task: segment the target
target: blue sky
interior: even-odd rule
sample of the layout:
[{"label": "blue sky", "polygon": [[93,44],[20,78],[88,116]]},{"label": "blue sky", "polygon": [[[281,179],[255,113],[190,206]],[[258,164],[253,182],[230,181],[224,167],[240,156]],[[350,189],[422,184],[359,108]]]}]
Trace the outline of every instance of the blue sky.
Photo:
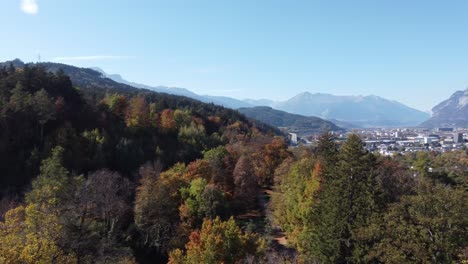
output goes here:
[{"label": "blue sky", "polygon": [[110,73],[119,73],[128,80],[146,84],[184,87],[201,94],[222,95],[238,98],[255,98],[286,99],[304,91],[330,93],[340,95],[372,94],[399,101],[417,109],[427,110],[456,91],[468,87],[468,1],[368,0],[280,1],[242,0],[190,1],[166,0],[1,0],[0,5],[0,35],[0,61],[10,60],[17,57],[25,61],[36,61],[40,52],[43,61],[55,61],[84,67],[97,66]]}]

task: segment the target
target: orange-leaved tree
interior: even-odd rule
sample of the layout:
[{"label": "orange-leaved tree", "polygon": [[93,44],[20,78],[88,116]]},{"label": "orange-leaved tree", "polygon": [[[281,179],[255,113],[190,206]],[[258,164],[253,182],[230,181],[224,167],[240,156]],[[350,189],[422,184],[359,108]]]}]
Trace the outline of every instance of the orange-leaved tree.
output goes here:
[{"label": "orange-leaved tree", "polygon": [[170,252],[169,264],[198,263],[235,263],[248,256],[260,256],[265,247],[265,241],[259,238],[254,234],[242,231],[237,225],[235,221],[232,217],[227,221],[223,221],[218,217],[213,220],[204,219],[201,231],[193,231],[190,236],[190,240],[185,247],[185,252],[179,249]]}]

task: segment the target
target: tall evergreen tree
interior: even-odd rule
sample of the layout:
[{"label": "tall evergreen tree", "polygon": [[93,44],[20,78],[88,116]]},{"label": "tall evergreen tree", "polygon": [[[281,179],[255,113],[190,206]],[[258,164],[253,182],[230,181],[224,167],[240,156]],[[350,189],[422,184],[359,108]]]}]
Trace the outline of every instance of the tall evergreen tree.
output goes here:
[{"label": "tall evergreen tree", "polygon": [[[366,245],[360,243],[356,237],[356,231],[361,227],[366,226],[376,207],[375,201],[377,188],[375,170],[376,162],[374,157],[363,148],[362,142],[357,135],[351,135],[339,151],[338,160],[335,166],[331,168],[330,159],[324,171],[333,177],[327,177],[326,181],[319,196],[319,202],[314,211],[312,219],[314,228],[310,235],[310,254],[325,263],[350,263],[359,262],[367,249]],[[324,139],[323,146],[330,146],[325,150],[332,150],[329,140]],[[323,151],[322,155],[326,153],[334,153],[329,151]],[[324,156],[331,159],[334,155]]]},{"label": "tall evergreen tree", "polygon": [[319,138],[317,149],[317,155],[319,159],[320,159],[324,166],[329,167],[330,167],[336,163],[338,156],[337,157],[338,151],[338,147],[334,140],[336,140],[335,139],[334,135],[329,132],[325,132],[327,133],[322,134]]}]

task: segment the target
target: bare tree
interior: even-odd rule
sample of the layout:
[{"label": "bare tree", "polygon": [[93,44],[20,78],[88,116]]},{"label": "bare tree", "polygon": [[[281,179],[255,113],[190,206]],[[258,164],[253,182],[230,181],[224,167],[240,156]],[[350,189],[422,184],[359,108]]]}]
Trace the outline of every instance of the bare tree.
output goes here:
[{"label": "bare tree", "polygon": [[253,169],[252,164],[248,157],[244,155],[245,156],[241,156],[235,166],[233,174],[235,187],[234,197],[237,201],[239,205],[244,208],[247,208],[255,205],[255,201],[257,193],[258,186],[255,174]]},{"label": "bare tree", "polygon": [[108,238],[110,238],[114,233],[117,226],[123,219],[126,214],[130,212],[131,208],[131,201],[132,187],[130,181],[126,178],[122,177],[118,172],[114,172],[106,169],[103,169],[90,174],[83,190],[87,201],[91,207],[90,209],[90,213],[93,218],[97,218],[103,221]]}]

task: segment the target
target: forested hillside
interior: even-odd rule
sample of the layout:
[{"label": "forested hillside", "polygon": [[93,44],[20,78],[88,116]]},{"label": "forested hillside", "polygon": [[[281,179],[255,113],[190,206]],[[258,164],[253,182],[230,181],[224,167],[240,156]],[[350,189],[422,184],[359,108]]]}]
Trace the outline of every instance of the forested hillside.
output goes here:
[{"label": "forested hillside", "polygon": [[[47,157],[53,147],[57,145],[65,146],[64,163],[68,169],[79,174],[101,167],[105,167],[124,173],[130,173],[147,160],[160,159],[166,168],[177,162],[187,162],[201,156],[201,151],[227,143],[235,133],[229,130],[236,130],[251,133],[252,124],[243,116],[237,112],[210,104],[205,104],[187,98],[152,92],[148,90],[116,85],[113,81],[106,79],[98,83],[92,78],[86,80],[86,74],[76,73],[79,68],[68,66],[69,71],[73,70],[78,77],[82,86],[75,86],[63,72],[56,68],[57,75],[46,71],[44,67],[27,66],[23,68],[5,68],[0,71],[1,143],[1,157],[4,162],[0,165],[4,176],[1,180],[2,186],[21,187],[28,183],[32,176],[38,173],[39,161]],[[185,138],[192,138],[197,134],[196,146],[182,140]],[[259,124],[262,130],[274,129]],[[235,129],[229,125],[237,126]]]},{"label": "forested hillside", "polygon": [[261,121],[272,126],[285,128],[289,131],[300,134],[304,134],[309,135],[311,134],[322,133],[326,131],[342,131],[344,130],[333,123],[329,121],[313,116],[304,116],[295,114],[291,114],[283,111],[272,109],[274,108],[263,106],[256,106],[258,107],[246,108],[239,108],[238,111],[244,114],[248,117]]},{"label": "forested hillside", "polygon": [[[137,262],[144,263],[166,262],[171,250],[201,242],[192,241],[197,229],[203,226],[200,236],[204,235],[203,228],[217,228],[232,240],[234,256],[225,256],[233,261],[255,253],[263,247],[263,240],[257,235],[243,232],[231,218],[257,206],[255,200],[259,186],[270,183],[274,169],[287,154],[285,142],[266,129],[260,129],[236,111],[184,98],[135,89],[122,90],[109,88],[75,86],[63,72],[51,73],[40,67],[26,65],[24,68],[6,67],[0,69],[0,156],[1,184],[0,263],[121,263]],[[192,254],[203,254],[201,250],[187,251],[187,259],[199,257]]]},{"label": "forested hillside", "polygon": [[12,66],[0,68],[0,263],[292,263],[464,263],[468,258],[468,234],[467,199],[468,155],[466,150],[443,153],[421,152],[391,157],[382,157],[366,151],[358,135],[350,135],[344,143],[338,144],[331,134],[323,134],[317,146],[289,148],[282,137],[268,126],[254,123],[236,111],[182,97],[166,95],[127,86],[118,88],[110,81],[107,87],[94,77],[75,84],[59,69],[53,73],[40,66],[26,65],[20,68]]}]

